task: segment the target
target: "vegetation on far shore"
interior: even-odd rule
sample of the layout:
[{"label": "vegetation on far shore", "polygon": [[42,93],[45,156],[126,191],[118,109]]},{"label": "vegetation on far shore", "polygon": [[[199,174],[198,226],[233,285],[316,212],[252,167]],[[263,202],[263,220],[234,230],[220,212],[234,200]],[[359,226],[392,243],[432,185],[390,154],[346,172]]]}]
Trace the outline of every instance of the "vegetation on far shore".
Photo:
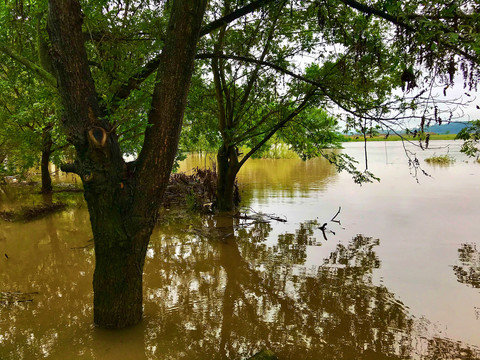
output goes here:
[{"label": "vegetation on far shore", "polygon": [[[414,138],[413,135],[408,135],[404,134],[400,135],[394,135],[390,134],[387,138],[386,134],[382,134],[380,135],[376,135],[372,137],[367,135],[366,140],[369,141],[396,141],[407,140],[409,141],[424,140],[425,136],[418,135]],[[430,133],[430,141],[435,140],[456,140],[456,134],[436,134]],[[342,142],[361,142],[365,141],[364,137],[360,134],[361,135],[342,135],[343,137]]]}]

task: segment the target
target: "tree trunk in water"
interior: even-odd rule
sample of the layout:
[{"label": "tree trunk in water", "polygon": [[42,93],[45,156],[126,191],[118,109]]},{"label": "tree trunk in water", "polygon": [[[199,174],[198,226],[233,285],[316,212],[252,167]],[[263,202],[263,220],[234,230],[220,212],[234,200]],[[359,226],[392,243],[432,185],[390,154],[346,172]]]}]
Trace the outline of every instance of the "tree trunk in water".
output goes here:
[{"label": "tree trunk in water", "polygon": [[[95,268],[93,280],[94,300],[94,324],[109,328],[121,328],[134,325],[141,321],[143,310],[142,306],[143,294],[142,287],[143,269],[146,250],[150,235],[150,231],[133,234],[129,234],[124,223],[118,221],[120,217],[116,216],[112,219],[104,219],[110,223],[103,224],[103,230],[96,230],[95,245]],[[97,234],[102,231],[103,235]],[[103,236],[102,240],[98,236]]]},{"label": "tree trunk in water", "polygon": [[52,152],[51,148],[53,144],[51,136],[51,131],[52,127],[50,126],[43,130],[42,137],[42,146],[41,169],[41,180],[42,184],[41,189],[41,193],[46,194],[51,193],[53,189],[52,186],[52,182],[50,174],[49,167],[50,156]]},{"label": "tree trunk in water", "polygon": [[207,0],[177,0],[173,2],[155,88],[148,120],[149,124],[142,150],[137,161],[128,163],[124,161],[114,126],[107,121],[109,117],[99,103],[84,44],[81,7],[78,0],[49,0],[48,30],[52,46],[52,61],[55,71],[64,114],[62,123],[68,139],[75,147],[77,156],[74,163],[64,166],[63,170],[76,173],[81,177],[84,187],[84,194],[88,207],[95,245],[94,298],[94,323],[100,326],[110,328],[120,328],[137,324],[142,318],[142,274],[149,239],[157,219],[159,207],[165,190],[175,157],[193,68],[197,41]]},{"label": "tree trunk in water", "polygon": [[220,211],[230,211],[234,209],[235,205],[235,184],[236,176],[240,168],[238,165],[238,157],[236,148],[232,146],[228,147],[222,146],[218,152],[217,157],[217,169],[218,173],[217,186],[217,209]]}]

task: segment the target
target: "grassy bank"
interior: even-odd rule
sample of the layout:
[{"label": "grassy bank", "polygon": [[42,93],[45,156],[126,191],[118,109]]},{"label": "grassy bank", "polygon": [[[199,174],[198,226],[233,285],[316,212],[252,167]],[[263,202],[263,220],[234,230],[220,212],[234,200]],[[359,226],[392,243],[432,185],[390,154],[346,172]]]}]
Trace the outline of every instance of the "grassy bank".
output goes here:
[{"label": "grassy bank", "polygon": [[[415,141],[421,139],[418,134],[414,139],[413,135],[402,135],[402,137],[398,135],[389,135],[386,139],[384,135],[380,135],[372,137],[367,136],[367,141],[401,141],[403,137],[403,139],[411,141]],[[457,134],[430,134],[430,140],[454,140]],[[343,135],[343,142],[363,142],[364,140],[363,136],[353,135]]]}]

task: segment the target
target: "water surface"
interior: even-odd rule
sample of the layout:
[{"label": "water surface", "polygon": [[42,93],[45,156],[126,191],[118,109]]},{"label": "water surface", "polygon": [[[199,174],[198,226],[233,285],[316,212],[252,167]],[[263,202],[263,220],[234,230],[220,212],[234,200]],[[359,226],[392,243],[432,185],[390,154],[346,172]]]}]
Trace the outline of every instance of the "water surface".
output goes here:
[{"label": "water surface", "polygon": [[[477,236],[480,232],[478,179],[480,164],[469,162],[458,152],[459,143],[432,142],[433,149],[424,152],[410,146],[420,160],[430,155],[448,152],[458,160],[452,166],[441,167],[420,163],[429,176],[412,177],[402,143],[368,143],[368,168],[382,179],[379,183],[355,185],[348,174],[339,174],[325,160],[249,160],[238,176],[245,205],[255,211],[286,217],[287,222],[253,222],[225,217],[201,217],[194,214],[167,214],[152,236],[144,273],[145,320],[134,328],[118,331],[106,331],[92,326],[92,279],[94,260],[88,214],[81,200],[66,211],[28,224],[0,222],[0,359],[244,359],[263,348],[271,349],[284,359],[477,359],[480,342],[480,259]],[[351,142],[343,151],[363,161],[363,144]],[[210,163],[208,159],[191,156],[182,165],[182,171]],[[325,232],[318,228],[326,222]]]}]

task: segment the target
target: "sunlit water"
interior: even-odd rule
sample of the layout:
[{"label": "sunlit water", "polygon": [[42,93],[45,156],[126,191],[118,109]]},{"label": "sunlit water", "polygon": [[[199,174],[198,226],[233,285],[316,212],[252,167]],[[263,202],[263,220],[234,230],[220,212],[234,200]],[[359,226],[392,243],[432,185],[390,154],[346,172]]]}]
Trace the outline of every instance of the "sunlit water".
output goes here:
[{"label": "sunlit water", "polygon": [[[94,261],[88,213],[80,198],[68,211],[26,224],[0,222],[0,359],[245,359],[261,349],[271,349],[283,359],[477,359],[480,342],[480,259],[479,249],[480,220],[478,181],[480,165],[458,154],[459,143],[432,142],[430,150],[423,152],[409,145],[419,159],[448,152],[457,159],[453,165],[441,167],[420,163],[429,176],[413,177],[401,142],[368,143],[368,167],[382,180],[378,183],[355,185],[348,174],[338,173],[325,160],[249,160],[238,176],[244,205],[255,211],[285,217],[287,222],[252,222],[228,218],[169,215],[153,234],[144,273],[145,320],[137,327],[121,331],[106,331],[92,326],[92,278]],[[363,143],[350,143],[342,150],[360,160],[360,168],[365,167]],[[182,165],[181,171],[211,163],[207,157],[190,156]],[[15,192],[4,190],[2,207],[16,203]],[[319,227],[326,223],[325,234]]]}]

